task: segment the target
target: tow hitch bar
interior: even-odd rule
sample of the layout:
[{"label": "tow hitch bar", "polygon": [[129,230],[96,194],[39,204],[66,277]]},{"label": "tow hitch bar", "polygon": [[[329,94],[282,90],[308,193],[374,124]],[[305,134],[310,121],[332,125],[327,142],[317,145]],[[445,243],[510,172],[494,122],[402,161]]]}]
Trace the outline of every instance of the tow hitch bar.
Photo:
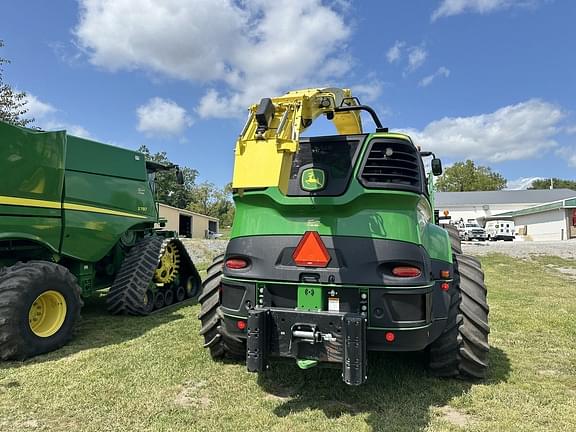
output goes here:
[{"label": "tow hitch bar", "polygon": [[324,312],[305,312],[293,310],[268,308],[249,310],[246,361],[248,372],[262,372],[269,368],[269,357],[281,357],[320,362],[338,363],[342,364],[342,378],[348,385],[361,385],[366,379],[366,320],[360,314]]}]

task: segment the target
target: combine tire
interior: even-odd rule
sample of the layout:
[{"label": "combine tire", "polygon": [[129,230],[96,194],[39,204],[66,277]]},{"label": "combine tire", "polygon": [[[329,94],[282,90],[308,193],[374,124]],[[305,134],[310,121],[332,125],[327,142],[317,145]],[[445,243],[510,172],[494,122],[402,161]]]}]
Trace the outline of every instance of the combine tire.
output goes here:
[{"label": "combine tire", "polygon": [[[194,297],[201,283],[200,277],[183,244],[177,238],[165,239],[155,236],[150,236],[139,241],[128,253],[108,294],[107,302],[109,312],[113,314],[146,315],[152,312],[173,304],[175,289],[177,302],[185,301],[186,289],[188,289],[188,297]],[[180,280],[186,287],[177,286]]]},{"label": "combine tire", "polygon": [[200,333],[204,338],[205,342],[203,347],[208,348],[213,359],[228,358],[240,359],[244,357],[246,351],[245,342],[232,336],[227,332],[223,323],[224,318],[220,308],[220,289],[222,274],[223,256],[218,256],[207,270],[207,276],[202,285],[202,291],[198,299],[201,306],[199,317],[201,321],[201,328]]},{"label": "combine tire", "polygon": [[443,333],[430,347],[430,359],[429,368],[434,375],[444,377],[477,378],[484,378],[487,372],[489,351],[488,336],[489,332],[488,317],[489,309],[486,299],[487,292],[484,283],[484,274],[477,259],[466,255],[454,255],[454,285],[451,289],[451,302],[446,327]]},{"label": "combine tire", "polygon": [[443,228],[448,232],[451,245],[452,251],[457,254],[462,254],[461,240],[458,229],[454,225],[448,224],[442,224],[442,228]]},{"label": "combine tire", "polygon": [[7,268],[0,270],[0,360],[21,360],[58,349],[72,338],[74,327],[80,317],[80,310],[83,304],[80,295],[81,290],[72,274],[64,267],[51,262],[39,261],[32,261],[25,263],[19,263]]}]

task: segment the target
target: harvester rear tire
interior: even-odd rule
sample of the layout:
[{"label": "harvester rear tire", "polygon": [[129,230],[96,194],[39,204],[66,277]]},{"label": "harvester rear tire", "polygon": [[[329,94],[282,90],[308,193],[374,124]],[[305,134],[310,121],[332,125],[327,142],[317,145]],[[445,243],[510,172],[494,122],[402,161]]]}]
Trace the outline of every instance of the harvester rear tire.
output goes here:
[{"label": "harvester rear tire", "polygon": [[451,224],[442,224],[442,228],[443,228],[448,232],[451,245],[452,251],[457,254],[462,254],[461,238],[457,227]]},{"label": "harvester rear tire", "polygon": [[479,262],[475,257],[455,254],[454,259],[454,283],[451,289],[451,299],[446,328],[440,337],[430,345],[429,356],[429,368],[434,375],[444,377],[454,377],[480,379],[485,377],[487,372],[489,352],[488,335],[490,331],[488,323],[489,308],[486,300],[487,292],[484,283],[484,275]]},{"label": "harvester rear tire", "polygon": [[[74,328],[80,317],[80,311],[83,304],[81,297],[81,289],[68,269],[55,263],[44,261],[31,261],[18,264],[0,270],[0,360],[21,360],[58,349],[64,345],[72,338]],[[45,310],[42,320],[56,317],[51,326],[49,320],[46,326],[33,329],[34,324],[29,320],[34,319],[33,310]],[[37,302],[41,296],[49,300]],[[53,305],[51,310],[49,303]]]},{"label": "harvester rear tire", "polygon": [[246,349],[245,342],[240,339],[234,337],[228,332],[223,324],[224,317],[220,308],[220,289],[222,276],[223,256],[215,257],[213,264],[207,269],[207,276],[202,285],[202,290],[198,298],[201,308],[198,318],[201,320],[201,328],[200,333],[205,339],[204,347],[209,349],[212,359],[219,359],[225,358],[240,359],[245,357]]}]

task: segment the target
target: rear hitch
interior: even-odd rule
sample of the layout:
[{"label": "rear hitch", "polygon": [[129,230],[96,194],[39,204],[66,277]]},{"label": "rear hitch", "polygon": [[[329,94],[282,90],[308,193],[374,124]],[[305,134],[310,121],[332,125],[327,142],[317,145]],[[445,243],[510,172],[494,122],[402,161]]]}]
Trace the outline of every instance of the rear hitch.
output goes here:
[{"label": "rear hitch", "polygon": [[282,357],[295,359],[299,367],[304,369],[311,368],[320,362],[337,363],[342,364],[342,379],[349,385],[359,385],[365,382],[367,369],[366,360],[366,318],[358,314],[326,312],[311,312],[274,308],[257,308],[249,311],[248,323],[246,364],[249,372],[263,372],[269,368],[269,357]]}]

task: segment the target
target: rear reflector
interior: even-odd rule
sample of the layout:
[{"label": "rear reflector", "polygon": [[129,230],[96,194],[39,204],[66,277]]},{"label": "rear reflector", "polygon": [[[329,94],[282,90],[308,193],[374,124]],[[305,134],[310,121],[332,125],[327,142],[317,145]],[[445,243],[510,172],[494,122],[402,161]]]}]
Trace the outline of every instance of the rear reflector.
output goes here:
[{"label": "rear reflector", "polygon": [[391,343],[395,341],[395,334],[392,332],[386,332],[385,334],[385,338],[387,342]]},{"label": "rear reflector", "polygon": [[392,269],[392,273],[394,276],[401,277],[418,277],[421,275],[421,271],[419,268],[415,267],[403,266],[398,266],[400,267],[395,267]]},{"label": "rear reflector", "polygon": [[293,253],[292,257],[296,265],[308,267],[326,267],[330,261],[330,256],[318,233],[314,231],[307,231],[304,235]]},{"label": "rear reflector", "polygon": [[233,259],[228,259],[225,264],[226,268],[231,269],[242,269],[247,267],[248,266],[248,262],[244,259],[236,258],[231,258]]}]

